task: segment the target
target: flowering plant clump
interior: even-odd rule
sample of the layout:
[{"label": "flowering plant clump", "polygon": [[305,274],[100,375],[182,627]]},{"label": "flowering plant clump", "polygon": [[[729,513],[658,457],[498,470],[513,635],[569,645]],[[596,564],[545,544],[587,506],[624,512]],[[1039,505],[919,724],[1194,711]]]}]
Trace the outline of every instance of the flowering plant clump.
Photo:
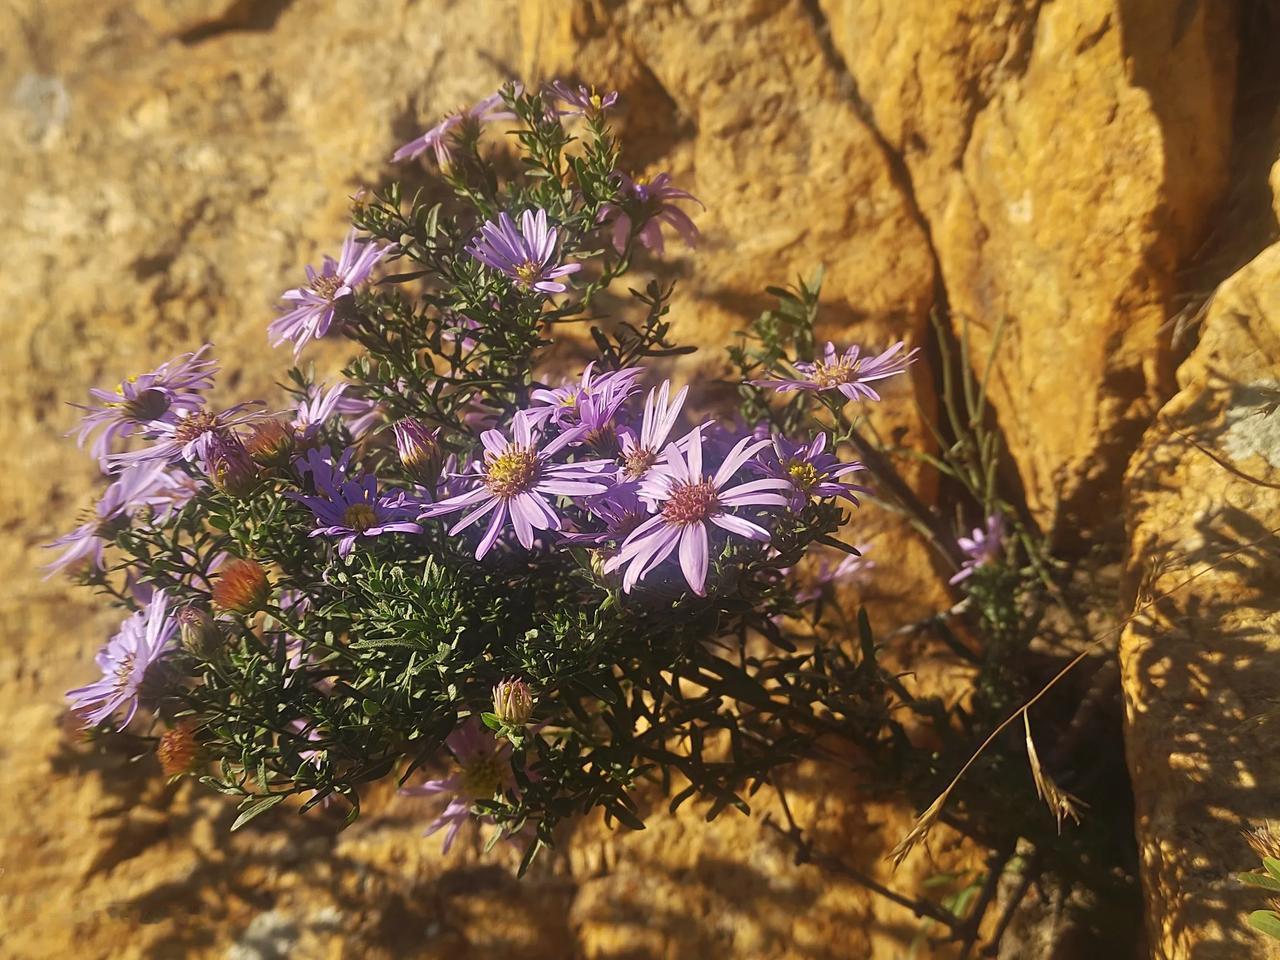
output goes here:
[{"label": "flowering plant clump", "polygon": [[[818,734],[840,729],[870,749],[903,739],[889,731],[889,694],[869,641],[853,651],[792,631],[827,584],[871,570],[837,534],[863,491],[839,407],[872,402],[914,356],[898,342],[880,353],[813,347],[812,329],[796,327],[794,361],[739,354],[743,408],[714,419],[690,419],[687,387],[664,374],[663,359],[687,351],[669,341],[668,288],[653,282],[631,300],[604,299],[638,256],[661,254],[663,224],[693,242],[695,199],[663,173],[646,182],[624,172],[607,118],[617,95],[559,84],[532,93],[515,86],[451,116],[395,154],[432,170],[435,186],[409,199],[397,184],[355,202],[352,229],[338,253],[286,294],[267,336],[297,356],[316,341],[346,340],[353,356],[338,383],[324,386],[296,367],[288,410],[253,401],[215,409],[208,397],[217,373],[207,345],[94,397],[79,433],[105,469],[107,488],[91,520],[58,541],[55,565],[112,596],[128,614],[97,660],[103,674],[70,695],[88,725],[155,739],[166,772],[191,773],[242,803],[239,825],[293,796],[307,808],[336,801],[356,817],[362,784],[394,775],[408,796],[422,797],[426,832],[446,829],[446,844],[473,821],[526,845],[526,865],[562,820],[599,808],[630,827],[643,826],[632,791],[644,779],[708,801],[711,814],[737,806],[777,768],[807,753]],[[801,591],[789,573],[813,551],[820,584]],[[569,371],[551,349],[576,329],[580,361]]]}]

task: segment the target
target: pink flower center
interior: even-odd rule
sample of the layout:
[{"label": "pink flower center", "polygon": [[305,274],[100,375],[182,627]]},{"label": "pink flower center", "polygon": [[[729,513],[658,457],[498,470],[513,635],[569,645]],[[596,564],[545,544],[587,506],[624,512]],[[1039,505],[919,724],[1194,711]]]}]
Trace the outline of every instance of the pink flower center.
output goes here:
[{"label": "pink flower center", "polygon": [[704,480],[697,483],[681,483],[674,486],[662,510],[663,517],[673,524],[685,525],[704,521],[722,510],[716,488],[710,480]]},{"label": "pink flower center", "polygon": [[331,302],[335,299],[338,290],[345,285],[343,279],[336,275],[324,275],[315,279],[311,286],[312,291],[322,298]]},{"label": "pink flower center", "polygon": [[852,382],[856,379],[861,359],[852,361],[845,357],[840,357],[830,364],[826,364],[822,361],[815,361],[812,379],[819,386],[825,388],[842,385]]},{"label": "pink flower center", "polygon": [[530,488],[539,475],[539,460],[535,452],[530,448],[512,444],[501,454],[490,459],[486,466],[484,481],[491,491],[501,498],[509,498],[526,491]]},{"label": "pink flower center", "polygon": [[343,516],[344,524],[349,528],[362,534],[377,523],[377,514],[371,505],[363,503],[357,503],[349,506],[345,509]]}]

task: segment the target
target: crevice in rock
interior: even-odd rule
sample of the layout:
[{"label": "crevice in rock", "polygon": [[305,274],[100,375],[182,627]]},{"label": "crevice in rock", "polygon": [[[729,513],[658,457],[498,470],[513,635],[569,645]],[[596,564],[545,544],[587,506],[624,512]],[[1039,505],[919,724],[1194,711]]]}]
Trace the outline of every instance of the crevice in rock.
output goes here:
[{"label": "crevice in rock", "polygon": [[176,38],[185,45],[192,46],[234,32],[265,32],[274,28],[281,15],[291,6],[293,0],[237,0],[222,16],[187,29],[177,34]]}]

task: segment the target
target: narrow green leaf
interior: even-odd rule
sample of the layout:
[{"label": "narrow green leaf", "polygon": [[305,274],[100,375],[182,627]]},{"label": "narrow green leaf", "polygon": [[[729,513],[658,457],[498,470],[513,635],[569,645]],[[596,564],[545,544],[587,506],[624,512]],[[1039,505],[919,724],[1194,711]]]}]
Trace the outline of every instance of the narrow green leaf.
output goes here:
[{"label": "narrow green leaf", "polygon": [[250,801],[241,807],[241,812],[232,825],[230,831],[236,831],[260,815],[275,807],[286,798],[286,794],[275,794]]}]

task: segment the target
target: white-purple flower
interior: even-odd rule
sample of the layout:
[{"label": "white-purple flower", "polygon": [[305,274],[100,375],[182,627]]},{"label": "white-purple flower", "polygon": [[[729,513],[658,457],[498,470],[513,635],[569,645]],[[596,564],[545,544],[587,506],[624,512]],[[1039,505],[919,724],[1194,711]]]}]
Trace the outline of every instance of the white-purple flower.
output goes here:
[{"label": "white-purple flower", "polygon": [[[480,123],[496,119],[508,119],[516,116],[505,107],[501,93],[495,93],[483,99],[471,107],[460,109],[446,116],[436,125],[417,138],[403,145],[393,154],[392,163],[415,159],[429,150],[433,151],[440,170],[448,170],[452,160],[449,142],[450,135],[468,121]],[[521,86],[517,83],[515,88],[516,96],[520,94]]]},{"label": "white-purple flower", "polygon": [[[833,563],[830,555],[825,554],[820,557],[809,584],[805,587],[797,590],[795,598],[798,603],[805,603],[817,599],[821,594],[824,588],[834,584],[846,582],[859,583],[864,582],[876,565],[874,560],[867,558],[866,553],[869,548],[863,544],[856,545],[858,555],[843,553],[839,561]],[[791,573],[790,569],[779,572]]]},{"label": "white-purple flower", "polygon": [[200,392],[211,387],[218,365],[203,356],[212,346],[206,343],[197,352],[184,354],[162,364],[151,372],[126,379],[113,391],[91,387],[90,394],[98,403],[94,405],[72,404],[87,411],[77,431],[77,443],[81,446],[98,431],[90,449],[94,456],[104,463],[118,441],[144,431],[157,421],[171,421],[179,411],[192,412],[201,408],[205,402]]},{"label": "white-purple flower", "polygon": [[356,288],[367,281],[377,263],[391,251],[391,245],[380,245],[372,241],[359,241],[354,227],[344,241],[338,260],[326,255],[319,272],[306,265],[307,285],[286,291],[282,296],[288,306],[287,311],[270,323],[268,330],[272,346],[277,347],[287,341],[293,341],[295,360],[309,341],[326,336]]},{"label": "white-purple flower", "polygon": [[882,398],[870,384],[905,372],[918,353],[919,347],[901,354],[906,342],[899,341],[878,355],[864,354],[856,344],[840,354],[832,342],[827,342],[822,358],[809,362],[798,362],[793,365],[800,378],[784,379],[779,378],[748,381],[753,385],[773,388],[778,392],[801,390],[808,391],[820,391],[837,390],[849,400],[865,399],[878,401]]},{"label": "white-purple flower", "polygon": [[114,539],[115,521],[133,514],[144,506],[167,512],[172,508],[174,481],[163,462],[137,465],[123,470],[108,487],[94,509],[93,518],[45,546],[51,548],[63,547],[65,551],[45,567],[51,576],[56,571],[85,566],[94,570],[102,570],[104,566],[104,547]]},{"label": "white-purple flower", "polygon": [[690,247],[696,246],[699,233],[691,218],[677,205],[677,201],[686,201],[705,206],[688,192],[670,185],[670,175],[664,172],[650,179],[643,177],[634,179],[618,171],[620,194],[618,202],[608,202],[601,205],[597,214],[597,223],[613,222],[612,241],[617,252],[622,253],[633,233],[642,245],[660,256],[664,251],[663,224],[673,227]]},{"label": "white-purple flower", "polygon": [[588,87],[584,85],[571,85],[563,81],[557,80],[547,85],[546,91],[551,93],[554,98],[572,109],[557,109],[557,113],[564,115],[597,115],[615,105],[619,96],[617,90],[601,94],[594,86]]},{"label": "white-purple flower", "polygon": [[311,537],[325,536],[338,538],[338,554],[343,557],[350,555],[357,539],[374,537],[389,533],[421,533],[421,527],[414,520],[420,506],[418,502],[407,498],[403,492],[379,493],[376,477],[370,474],[351,476],[347,473],[352,453],[349,448],[335,464],[324,451],[311,449],[302,468],[311,476],[316,495],[293,493],[288,495],[311,509],[318,523],[310,533]]},{"label": "white-purple flower", "polygon": [[645,477],[653,466],[659,462],[662,450],[674,426],[685,401],[688,390],[687,386],[680,389],[674,398],[670,398],[670,380],[665,380],[659,387],[651,390],[646,398],[639,435],[629,428],[619,429],[620,453],[625,479],[639,480]]},{"label": "white-purple flower", "polygon": [[997,513],[986,518],[984,527],[974,528],[970,536],[957,538],[957,543],[966,557],[960,569],[948,582],[955,585],[971,577],[977,568],[999,562],[1002,556],[1006,534],[1004,517]]},{"label": "white-purple flower", "polygon": [[539,423],[549,420],[558,425],[576,426],[582,422],[582,404],[591,397],[602,402],[593,405],[593,413],[598,419],[600,414],[612,406],[613,412],[636,390],[636,381],[643,372],[642,368],[636,367],[596,374],[594,360],[587,364],[579,378],[568,381],[556,388],[537,388],[530,393],[531,406],[528,412]]},{"label": "white-purple flower", "polygon": [[870,493],[869,488],[841,482],[841,477],[865,468],[860,462],[842,462],[836,456],[825,451],[827,438],[824,432],[808,443],[797,443],[775,433],[752,466],[760,475],[774,477],[787,481],[793,489],[792,507],[801,510],[812,498],[843,497],[857,506],[855,492]]},{"label": "white-purple flower", "polygon": [[469,491],[449,497],[427,508],[421,518],[438,517],[466,510],[465,515],[448,531],[452,536],[488,516],[488,524],[475,552],[478,560],[491,549],[509,519],[523,548],[532,549],[536,530],[561,530],[561,520],[554,507],[554,498],[589,496],[605,492],[609,487],[598,474],[612,465],[602,460],[563,464],[552,463],[550,458],[582,436],[582,427],[563,432],[544,446],[535,419],[526,411],[520,411],[513,417],[510,440],[495,428],[482,432],[483,458],[471,464],[471,473],[462,478],[472,483]]},{"label": "white-purple flower", "polygon": [[167,594],[157,589],[144,609],[134,613],[124,621],[119,631],[96,656],[96,663],[102,671],[102,678],[88,685],[69,691],[67,695],[73,711],[83,717],[88,726],[97,725],[123,708],[126,712],[117,729],[124,729],[138,710],[140,690],[148,669],[166,652],[178,631],[178,622],[170,615]]},{"label": "white-purple flower", "polygon": [[487,266],[511,278],[520,288],[546,293],[562,293],[568,288],[557,279],[575,273],[583,267],[579,262],[557,265],[558,230],[548,225],[546,211],[540,209],[523,211],[520,230],[506,212],[500,212],[498,222],[488,221],[482,226],[479,234],[466,249],[471,256]]},{"label": "white-purple flower", "polygon": [[113,470],[133,465],[158,462],[168,464],[180,462],[206,464],[216,445],[230,440],[236,426],[262,419],[261,402],[252,401],[236,404],[217,413],[211,413],[202,408],[192,410],[180,409],[171,420],[153,421],[146,430],[146,437],[152,444],[142,449],[111,455],[106,459]]},{"label": "white-purple flower", "polygon": [[514,791],[516,787],[511,761],[511,744],[505,740],[499,742],[476,717],[470,717],[450,733],[445,742],[457,763],[457,770],[446,778],[430,780],[418,786],[402,789],[400,793],[406,796],[437,796],[446,799],[445,807],[427,828],[424,835],[429,836],[447,827],[442,851],[447,853],[462,826],[472,815],[471,810],[476,801],[491,800],[500,793]]},{"label": "white-purple flower", "polygon": [[739,469],[769,441],[742,437],[710,476],[703,473],[702,427],[694,429],[683,454],[676,444],[667,444],[663,467],[653,470],[640,485],[640,496],[656,505],[658,512],[634,530],[623,543],[618,555],[606,564],[606,572],[626,567],[622,585],[625,593],[677,550],[680,566],[689,587],[695,594],[704,595],[710,555],[709,524],[750,540],[767,542],[771,536],[762,526],[728,511],[745,507],[787,507],[790,484],[780,479],[766,478],[728,486]]}]

